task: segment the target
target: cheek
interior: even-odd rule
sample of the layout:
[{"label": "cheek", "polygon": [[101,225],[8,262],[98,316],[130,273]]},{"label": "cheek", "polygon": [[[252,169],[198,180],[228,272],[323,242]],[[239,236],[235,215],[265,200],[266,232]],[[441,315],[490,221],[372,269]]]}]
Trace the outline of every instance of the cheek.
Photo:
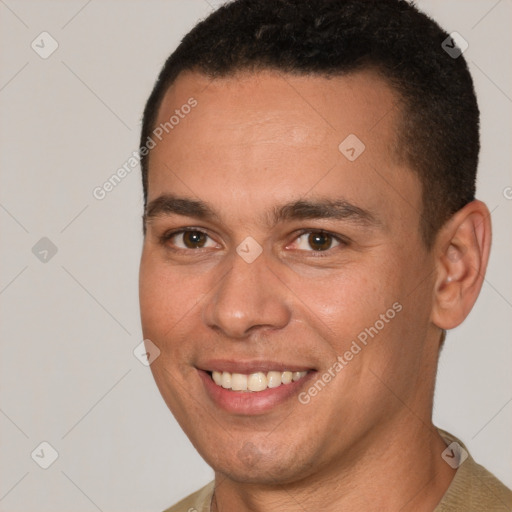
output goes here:
[{"label": "cheek", "polygon": [[161,263],[154,253],[145,250],[142,257],[139,275],[139,295],[141,318],[144,336],[161,341],[165,338],[164,333],[169,332],[186,311],[186,291],[169,271],[169,267]]},{"label": "cheek", "polygon": [[166,298],[162,302],[162,283],[158,279],[158,270],[152,262],[150,257],[144,251],[141,262],[139,273],[139,298],[142,326],[145,337],[152,337],[153,332],[157,331],[163,315],[162,312]]},{"label": "cheek", "polygon": [[181,378],[181,371],[191,371],[184,362],[186,358],[182,353],[188,344],[176,342],[187,338],[180,330],[184,328],[186,315],[192,311],[195,303],[189,289],[184,287],[177,274],[170,271],[170,267],[151,251],[146,249],[143,253],[139,274],[139,296],[142,328],[144,338],[152,341],[160,350],[160,354],[151,365],[151,370],[157,385],[165,401],[172,411],[179,411],[183,407],[179,391],[183,384],[179,384]]},{"label": "cheek", "polygon": [[305,313],[309,313],[314,323],[322,329],[333,348],[338,352],[345,349],[345,345],[353,339],[366,328],[371,326],[390,308],[397,299],[397,286],[391,275],[386,275],[388,270],[381,268],[371,268],[369,261],[367,265],[348,265],[342,269],[331,272],[327,275],[305,278],[299,275],[290,287],[295,291],[298,298],[297,305],[302,303],[306,306]]},{"label": "cheek", "polygon": [[150,339],[159,347],[166,359],[176,358],[179,353],[186,352],[187,343],[181,343],[177,340],[187,340],[190,336],[190,330],[196,331],[199,327],[197,320],[199,311],[204,307],[208,292],[212,288],[212,284],[205,274],[187,269],[181,266],[171,266],[157,251],[148,249],[143,254],[140,267],[139,278],[139,297],[142,328],[144,337]]},{"label": "cheek", "polygon": [[[304,314],[309,316],[315,329],[324,340],[331,357],[346,356],[348,367],[343,370],[345,377],[337,382],[342,386],[342,380],[349,379],[353,388],[358,388],[362,395],[368,393],[368,400],[386,389],[375,375],[394,381],[401,388],[406,388],[419,372],[423,340],[421,334],[425,330],[428,319],[428,305],[424,302],[428,296],[428,283],[411,294],[413,269],[403,260],[399,261],[388,253],[331,273],[325,278],[296,279],[293,288],[305,306]],[[372,385],[377,387],[371,392]]]}]

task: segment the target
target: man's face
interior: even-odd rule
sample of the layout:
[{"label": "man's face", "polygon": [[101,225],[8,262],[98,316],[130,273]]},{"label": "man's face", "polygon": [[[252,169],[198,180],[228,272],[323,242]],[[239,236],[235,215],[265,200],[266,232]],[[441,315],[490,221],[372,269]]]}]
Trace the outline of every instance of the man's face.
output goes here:
[{"label": "man's face", "polygon": [[[163,398],[201,455],[217,470],[237,480],[268,483],[293,481],[357,459],[367,449],[397,440],[403,428],[421,429],[421,419],[429,422],[438,333],[430,321],[433,280],[431,255],[425,250],[420,237],[421,189],[416,175],[394,157],[398,110],[395,93],[376,75],[366,71],[339,78],[298,77],[269,71],[212,80],[195,73],[183,74],[166,94],[156,124],[167,122],[178,108],[181,118],[151,152],[148,197],[149,213],[140,271],[140,296],[143,332],[162,352],[150,366]],[[260,391],[236,391],[228,386],[264,385],[269,371],[273,387]],[[292,383],[281,383],[286,372],[308,372]],[[192,96],[198,103],[192,109],[182,108]],[[212,373],[223,379],[224,387],[214,382]]]}]

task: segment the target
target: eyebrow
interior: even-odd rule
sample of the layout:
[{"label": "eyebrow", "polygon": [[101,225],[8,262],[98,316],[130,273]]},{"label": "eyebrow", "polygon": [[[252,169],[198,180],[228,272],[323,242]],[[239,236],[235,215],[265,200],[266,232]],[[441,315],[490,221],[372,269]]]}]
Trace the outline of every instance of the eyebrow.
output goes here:
[{"label": "eyebrow", "polygon": [[344,199],[330,200],[332,199],[319,199],[314,201],[306,200],[299,200],[274,208],[270,216],[270,224],[274,225],[280,222],[294,220],[325,219],[346,220],[360,225],[369,226],[381,225],[376,216],[369,211],[352,204]]},{"label": "eyebrow", "polygon": [[[281,222],[296,220],[328,219],[345,220],[366,227],[374,227],[382,224],[373,213],[350,203],[343,199],[317,199],[315,200],[298,200],[274,207],[271,211],[266,213],[267,224],[272,227]],[[167,215],[179,215],[193,217],[198,219],[219,221],[221,216],[206,203],[200,200],[190,199],[169,194],[165,194],[149,202],[145,210],[144,218],[145,222],[154,218]]]},{"label": "eyebrow", "polygon": [[148,203],[145,209],[144,218],[145,221],[156,217],[168,215],[179,215],[193,217],[204,220],[210,219],[219,220],[219,217],[213,209],[208,206],[205,202],[199,200],[195,200],[187,198],[183,198],[168,194],[158,196],[155,200]]}]

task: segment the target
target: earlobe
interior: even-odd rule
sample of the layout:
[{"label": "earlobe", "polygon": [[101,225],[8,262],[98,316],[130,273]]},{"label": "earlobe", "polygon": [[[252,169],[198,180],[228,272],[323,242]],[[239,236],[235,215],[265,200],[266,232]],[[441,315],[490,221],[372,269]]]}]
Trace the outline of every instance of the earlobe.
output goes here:
[{"label": "earlobe", "polygon": [[475,199],[457,212],[451,218],[440,231],[437,237],[435,250],[437,274],[434,291],[432,314],[431,320],[438,327],[442,329],[450,329],[456,327],[464,320],[471,310],[478,296],[483,282],[489,255],[491,239],[491,228],[490,213],[485,204]]}]

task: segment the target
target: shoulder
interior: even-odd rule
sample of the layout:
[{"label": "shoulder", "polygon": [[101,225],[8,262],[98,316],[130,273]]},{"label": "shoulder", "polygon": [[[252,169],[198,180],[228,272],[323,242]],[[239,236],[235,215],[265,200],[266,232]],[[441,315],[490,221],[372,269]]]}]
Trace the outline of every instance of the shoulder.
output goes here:
[{"label": "shoulder", "polygon": [[210,505],[214,488],[214,482],[212,481],[204,487],[185,498],[173,506],[165,510],[164,512],[210,512]]},{"label": "shoulder", "polygon": [[491,512],[510,511],[512,507],[512,491],[508,488],[491,473],[483,467],[475,462],[461,441],[444,431],[439,431],[448,444],[456,443],[463,449],[467,457],[459,466],[452,481],[443,498],[434,512],[469,511],[485,510]]}]

